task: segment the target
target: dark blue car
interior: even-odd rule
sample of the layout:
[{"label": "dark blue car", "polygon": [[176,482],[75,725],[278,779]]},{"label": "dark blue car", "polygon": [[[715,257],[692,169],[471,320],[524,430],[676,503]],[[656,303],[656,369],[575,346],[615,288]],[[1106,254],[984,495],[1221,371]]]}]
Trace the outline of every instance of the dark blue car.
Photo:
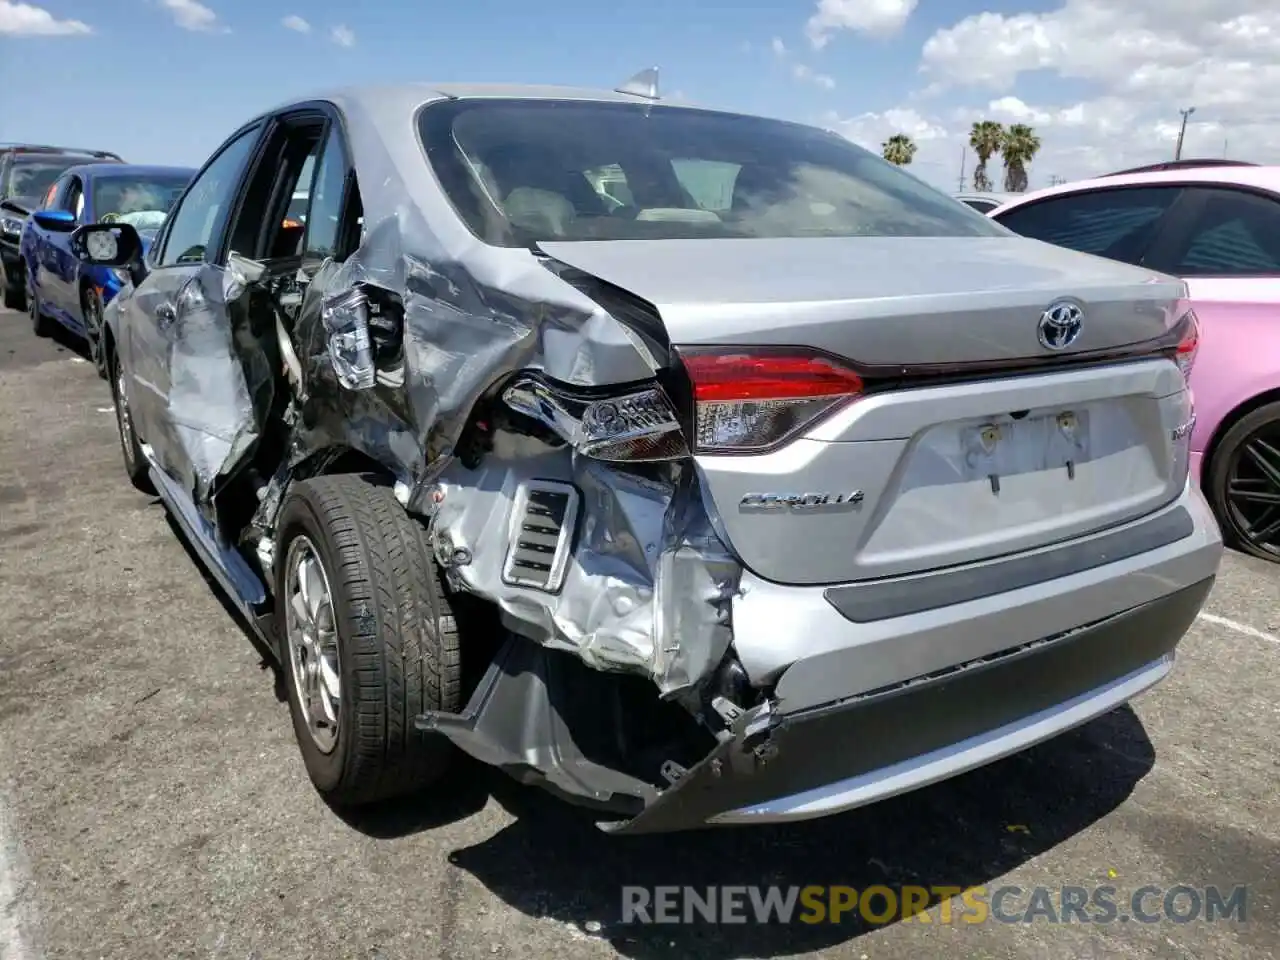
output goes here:
[{"label": "dark blue car", "polygon": [[39,208],[28,220],[22,232],[20,255],[27,274],[29,313],[37,335],[48,336],[57,322],[86,340],[96,367],[105,375],[100,336],[103,309],[128,280],[127,274],[112,268],[82,264],[70,251],[70,235],[77,226],[98,222],[130,223],[147,244],[195,173],[195,169],[113,163],[69,167],[49,188]]}]

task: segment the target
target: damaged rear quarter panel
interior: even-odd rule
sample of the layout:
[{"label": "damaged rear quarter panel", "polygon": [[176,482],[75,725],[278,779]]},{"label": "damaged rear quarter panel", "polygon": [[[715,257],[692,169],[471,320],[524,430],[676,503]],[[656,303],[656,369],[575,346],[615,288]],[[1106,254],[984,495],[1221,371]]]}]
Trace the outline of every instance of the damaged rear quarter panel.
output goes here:
[{"label": "damaged rear quarter panel", "polygon": [[[488,247],[466,229],[439,188],[417,140],[414,119],[420,99],[362,97],[336,98],[357,172],[365,222],[358,249],[342,263],[327,261],[311,279],[299,306],[291,338],[303,376],[285,464],[260,464],[275,475],[255,522],[268,531],[289,480],[338,450],[356,450],[380,463],[401,485],[408,509],[428,520],[431,540],[455,584],[496,603],[514,631],[552,647],[573,651],[593,668],[649,675],[665,696],[689,691],[721,662],[731,642],[729,611],[741,568],[708,524],[692,470],[684,463],[643,467],[601,463],[528,438],[498,434],[494,449],[475,470],[456,459],[456,447],[480,397],[518,371],[535,370],[569,387],[598,388],[649,380],[662,364],[645,338],[558,276],[532,250]],[[198,435],[180,448],[187,465],[174,464],[198,498],[248,454],[261,430],[261,406],[244,402],[263,380],[259,348],[236,334],[236,297],[223,296],[181,349],[199,350],[203,384],[220,371],[228,399],[207,403],[217,392],[174,392],[169,416]],[[562,587],[555,593],[508,584],[501,574],[510,542],[512,505],[520,484],[534,478],[572,482],[581,497],[576,537]],[[353,391],[340,385],[329,348],[324,306],[356,287],[402,311],[402,347],[379,366],[373,387]],[[209,269],[223,291],[244,296],[234,267]],[[284,390],[286,363],[276,358],[273,380]]]}]

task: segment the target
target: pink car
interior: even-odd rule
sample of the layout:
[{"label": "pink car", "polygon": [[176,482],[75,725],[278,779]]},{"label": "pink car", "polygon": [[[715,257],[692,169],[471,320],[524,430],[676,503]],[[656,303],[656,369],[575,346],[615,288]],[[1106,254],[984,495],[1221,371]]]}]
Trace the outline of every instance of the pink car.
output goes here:
[{"label": "pink car", "polygon": [[1192,475],[1211,504],[1228,541],[1245,552],[1280,563],[1280,167],[1218,164],[1211,166],[1186,165],[1157,172],[1129,172],[1051,188],[1023,195],[988,214],[1018,234],[1185,278],[1200,324],[1200,344],[1191,379],[1198,416],[1192,437]]}]

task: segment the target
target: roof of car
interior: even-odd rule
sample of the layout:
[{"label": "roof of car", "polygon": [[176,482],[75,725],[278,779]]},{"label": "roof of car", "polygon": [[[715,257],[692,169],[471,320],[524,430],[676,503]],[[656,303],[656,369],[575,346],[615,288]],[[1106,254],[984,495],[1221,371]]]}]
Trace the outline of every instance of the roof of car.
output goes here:
[{"label": "roof of car", "polygon": [[181,176],[192,177],[197,172],[195,168],[170,166],[117,163],[89,163],[68,168],[67,173],[75,173],[89,179],[99,179],[123,177],[154,176]]},{"label": "roof of car", "polygon": [[633,103],[653,103],[645,97],[609,90],[569,86],[455,82],[449,83],[422,82],[387,85],[350,86],[329,92],[335,97],[373,107],[379,102],[396,101],[401,106],[408,104],[415,105],[438,99],[467,99],[472,98],[584,100]]},{"label": "roof of car", "polygon": [[0,153],[11,153],[15,155],[73,155],[118,160],[122,159],[113,152],[94,149],[78,148],[20,142],[5,142],[0,145]]},{"label": "roof of car", "polygon": [[1006,207],[1061,194],[1068,194],[1097,189],[1114,188],[1120,186],[1152,185],[1178,183],[1232,184],[1257,187],[1268,190],[1280,192],[1280,166],[1252,166],[1216,165],[1212,166],[1159,171],[1109,175],[1041,189],[1017,197],[993,213],[998,213]]}]

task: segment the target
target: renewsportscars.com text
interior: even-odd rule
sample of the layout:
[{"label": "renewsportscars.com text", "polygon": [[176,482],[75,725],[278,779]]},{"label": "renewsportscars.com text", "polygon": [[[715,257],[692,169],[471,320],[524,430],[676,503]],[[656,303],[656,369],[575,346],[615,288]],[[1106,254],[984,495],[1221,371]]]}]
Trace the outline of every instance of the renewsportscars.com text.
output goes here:
[{"label": "renewsportscars.com text", "polygon": [[1246,921],[1247,887],[1240,885],[1231,888],[1145,885],[1126,892],[1109,885],[1024,888],[1012,885],[995,887],[925,886],[871,886],[860,890],[852,887],[811,885],[802,887],[722,886],[717,887],[631,886],[622,887],[621,922],[625,924],[742,924],[839,923],[859,920],[873,925],[900,922],[981,924],[1080,923],[1084,924]]}]

